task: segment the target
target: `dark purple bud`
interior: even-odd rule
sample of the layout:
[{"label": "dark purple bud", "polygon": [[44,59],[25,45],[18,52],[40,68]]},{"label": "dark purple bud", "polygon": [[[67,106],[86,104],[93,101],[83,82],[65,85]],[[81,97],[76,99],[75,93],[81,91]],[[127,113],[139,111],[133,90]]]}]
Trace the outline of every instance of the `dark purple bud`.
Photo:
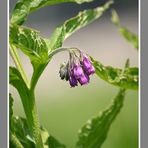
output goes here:
[{"label": "dark purple bud", "polygon": [[82,68],[80,64],[75,64],[73,70],[73,74],[76,79],[78,79],[84,75],[83,69]]},{"label": "dark purple bud", "polygon": [[74,87],[78,85],[77,83],[77,79],[75,77],[71,76],[70,75],[69,82],[72,88],[73,87]]},{"label": "dark purple bud", "polygon": [[85,84],[89,83],[89,76],[86,74],[83,75],[83,76],[78,79],[78,80],[81,85],[85,85]]}]

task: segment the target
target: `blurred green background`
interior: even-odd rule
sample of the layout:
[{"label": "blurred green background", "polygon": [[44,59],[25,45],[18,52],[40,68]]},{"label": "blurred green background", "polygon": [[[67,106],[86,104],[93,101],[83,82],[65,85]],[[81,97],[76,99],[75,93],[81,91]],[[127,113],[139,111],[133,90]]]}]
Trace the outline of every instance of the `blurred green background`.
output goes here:
[{"label": "blurred green background", "polygon": [[[58,73],[60,64],[68,59],[68,54],[63,52],[56,55],[49,64],[40,79],[37,86],[36,91],[37,105],[41,124],[53,135],[62,142],[66,144],[68,148],[73,148],[77,140],[77,132],[89,118],[97,114],[111,104],[112,99],[117,95],[118,88],[103,81],[95,75],[91,77],[90,84],[82,87],[71,88],[67,82],[61,80]],[[136,50],[121,37],[116,28],[110,21],[110,14],[109,11],[95,22],[75,33],[70,38],[65,41],[64,46],[67,47],[77,47],[89,54],[104,64],[122,68],[127,58],[130,58],[131,62],[131,66],[138,66],[138,54]],[[107,139],[101,148],[138,148],[138,92],[134,91],[128,90],[126,96],[123,108],[112,125]],[[80,5],[74,4],[63,4],[55,6],[49,6],[31,14],[25,25],[40,30],[42,35],[48,37],[52,32],[55,27],[63,22],[67,19],[77,14],[79,10],[95,7],[106,2],[102,1],[100,2],[96,1],[93,3]],[[132,31],[138,34],[138,1],[134,0],[117,0],[113,6],[117,11],[121,19],[121,23]],[[24,114],[19,97],[15,89],[10,86],[10,91],[13,95],[15,99],[14,108],[14,114],[24,116]],[[28,59],[20,52],[21,59],[26,71],[27,71],[28,77],[31,77],[32,68]],[[10,3],[10,10],[13,8],[16,1],[12,0]],[[13,63],[10,57],[10,64],[14,65]]]}]

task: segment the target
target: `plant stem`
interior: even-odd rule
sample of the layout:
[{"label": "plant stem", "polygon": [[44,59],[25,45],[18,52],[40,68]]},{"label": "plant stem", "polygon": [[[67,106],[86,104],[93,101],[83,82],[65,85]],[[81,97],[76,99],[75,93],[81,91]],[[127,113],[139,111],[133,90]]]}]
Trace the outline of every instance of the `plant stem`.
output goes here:
[{"label": "plant stem", "polygon": [[28,126],[31,132],[31,137],[33,137],[33,140],[34,138],[36,148],[43,148],[43,144],[40,131],[40,126],[39,119],[36,106],[35,99],[34,91],[27,88],[28,87],[24,84],[25,85],[21,85],[17,84],[20,85],[16,87],[18,91],[21,98],[21,99],[23,106],[24,110],[27,120]]},{"label": "plant stem", "polygon": [[36,106],[35,99],[34,91],[30,91],[30,102],[29,102],[31,114],[32,114],[32,126],[31,124],[32,128],[32,132],[33,136],[35,139],[36,144],[36,148],[43,148],[43,144],[41,136],[40,127],[39,119]]},{"label": "plant stem", "polygon": [[10,45],[10,54],[16,66],[21,74],[21,75],[27,86],[29,89],[29,82],[25,72],[20,61],[20,58],[16,49],[13,45]]},{"label": "plant stem", "polygon": [[34,91],[36,85],[38,81],[38,80],[40,77],[42,73],[46,67],[48,63],[48,62],[42,65],[39,65],[39,66],[35,68],[31,79],[30,90],[33,91]]},{"label": "plant stem", "polygon": [[58,53],[58,52],[67,51],[75,50],[79,51],[79,49],[75,47],[70,48],[66,48],[63,47],[59,48],[58,48],[48,53],[49,57],[49,58]]},{"label": "plant stem", "polygon": [[40,127],[40,125],[37,110],[35,102],[35,99],[34,90],[32,90],[30,89],[30,85],[28,79],[21,63],[20,60],[19,56],[16,49],[13,45],[10,45],[10,53],[13,59],[15,64],[19,71],[24,81],[24,85],[21,86],[21,85],[17,87],[17,89],[20,95],[23,106],[26,116],[29,128],[31,131],[31,132],[36,144],[36,148],[43,148],[43,144],[41,136]]}]

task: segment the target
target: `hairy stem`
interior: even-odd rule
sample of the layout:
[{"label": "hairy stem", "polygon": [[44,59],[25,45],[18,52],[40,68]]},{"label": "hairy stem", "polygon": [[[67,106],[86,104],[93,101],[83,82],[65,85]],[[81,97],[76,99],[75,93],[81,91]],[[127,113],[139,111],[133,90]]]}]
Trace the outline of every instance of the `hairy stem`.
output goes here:
[{"label": "hairy stem", "polygon": [[[31,90],[27,88],[28,87],[24,84],[25,85],[20,85],[18,83],[17,87],[16,87],[18,91],[21,98],[21,99],[23,106],[24,110],[27,120],[28,126],[31,132],[31,135],[33,138],[34,139],[36,148],[43,148],[43,144],[41,136],[40,128],[40,124],[38,115],[36,105],[34,91]],[[18,86],[19,85],[19,88]]]},{"label": "hairy stem", "polygon": [[32,116],[32,126],[31,124],[32,128],[32,132],[33,136],[35,139],[36,144],[36,148],[43,148],[43,144],[41,136],[40,127],[39,119],[38,115],[35,101],[35,97],[34,92],[30,91],[30,100],[29,104],[30,102],[29,106],[30,104],[30,109]]},{"label": "hairy stem", "polygon": [[21,74],[23,79],[25,82],[28,88],[29,88],[29,82],[25,72],[21,63],[20,58],[16,49],[13,45],[10,45],[10,54],[16,66]]}]

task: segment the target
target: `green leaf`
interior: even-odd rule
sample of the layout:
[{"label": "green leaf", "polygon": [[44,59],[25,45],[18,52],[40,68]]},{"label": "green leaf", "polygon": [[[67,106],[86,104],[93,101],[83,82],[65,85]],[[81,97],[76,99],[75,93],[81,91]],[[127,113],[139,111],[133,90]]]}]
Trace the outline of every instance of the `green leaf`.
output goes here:
[{"label": "green leaf", "polygon": [[14,23],[19,25],[23,24],[23,23],[27,18],[27,17],[31,12],[36,10],[42,7],[44,7],[48,5],[52,5],[60,3],[70,2],[74,2],[80,4],[86,2],[90,2],[94,0],[19,0],[16,5],[12,13],[11,19],[11,23]]},{"label": "green leaf", "polygon": [[62,144],[56,139],[52,136],[50,135],[49,134],[47,130],[45,128],[41,127],[41,134],[44,145],[45,148],[66,148],[66,146]]},{"label": "green leaf", "polygon": [[[25,119],[21,117],[16,116],[14,117],[13,118],[13,132],[17,137],[23,146],[25,148],[35,148],[35,143],[31,135],[31,132],[28,127],[26,119]],[[50,135],[49,134],[47,130],[45,128],[41,127],[41,134],[44,146],[44,148],[64,148],[66,147],[62,144],[52,136]]]},{"label": "green leaf", "polygon": [[42,39],[37,31],[24,27],[10,24],[10,43],[14,45],[21,50],[27,55],[28,55],[31,61],[34,65],[38,64],[42,64],[47,62],[48,58],[48,51],[47,46],[44,40],[45,39]]},{"label": "green leaf", "polygon": [[99,62],[95,60],[91,57],[91,59],[96,70],[96,74],[102,79],[111,84],[122,88],[136,90],[138,89],[138,68],[136,67],[131,67],[127,68],[124,70],[118,68],[114,68],[110,66],[105,66]]},{"label": "green leaf", "polygon": [[[24,108],[25,114],[26,114],[29,125],[31,126],[32,124],[33,116],[32,118],[31,112],[30,114],[31,109],[29,104],[32,103],[30,99],[30,93],[29,89],[26,85],[20,73],[16,68],[12,67],[10,67],[9,70],[9,83],[16,88],[19,94]],[[30,129],[32,128],[30,126]]]},{"label": "green leaf", "polygon": [[88,120],[87,124],[83,126],[81,130],[79,132],[79,138],[76,147],[79,148],[100,148],[105,140],[106,138],[111,125],[114,120],[119,113],[123,105],[124,98],[125,94],[125,90],[123,89],[121,89],[118,94],[113,101],[112,105],[111,105],[105,110],[101,112],[100,111],[100,115],[90,120]]},{"label": "green leaf", "polygon": [[114,1],[108,1],[104,6],[98,7],[94,9],[86,10],[81,12],[80,11],[78,15],[68,20],[62,25],[56,29],[52,35],[52,37],[51,37],[49,42],[47,43],[49,47],[50,51],[55,50],[57,48],[61,47],[65,39],[67,38],[73,33],[78,30],[94,21],[100,17],[110,6],[113,2]]},{"label": "green leaf", "polygon": [[8,137],[10,137],[10,141],[9,146],[11,148],[24,148],[16,136],[16,135],[10,132],[10,136]]},{"label": "green leaf", "polygon": [[127,29],[125,27],[121,27],[119,30],[121,34],[122,34],[125,39],[131,43],[132,43],[133,47],[137,49],[139,48],[138,41],[138,36],[135,34],[131,32]]},{"label": "green leaf", "polygon": [[9,130],[10,140],[10,148],[16,148],[14,147],[19,148],[23,148],[23,147],[19,140],[16,136],[14,132],[14,128],[13,119],[14,118],[13,115],[13,101],[14,101],[11,94],[9,92],[9,124],[10,128],[9,126],[10,132]]},{"label": "green leaf", "polygon": [[139,48],[138,41],[138,36],[135,34],[131,32],[126,28],[122,26],[121,26],[119,17],[116,11],[114,10],[112,10],[112,15],[111,19],[114,24],[119,28],[119,31],[124,38],[133,45],[134,48],[138,49]]},{"label": "green leaf", "polygon": [[13,128],[11,132],[11,134],[12,132],[14,136],[15,135],[23,147],[30,148],[35,148],[35,144],[33,139],[31,135],[31,132],[28,127],[26,119],[16,116],[15,115],[12,119],[12,124]]},{"label": "green leaf", "polygon": [[[9,83],[13,86],[19,91],[17,92],[22,92],[24,90],[24,91],[27,90],[28,90],[28,89],[20,73],[17,69],[13,67],[9,67]],[[22,91],[21,90],[22,88]]]}]

